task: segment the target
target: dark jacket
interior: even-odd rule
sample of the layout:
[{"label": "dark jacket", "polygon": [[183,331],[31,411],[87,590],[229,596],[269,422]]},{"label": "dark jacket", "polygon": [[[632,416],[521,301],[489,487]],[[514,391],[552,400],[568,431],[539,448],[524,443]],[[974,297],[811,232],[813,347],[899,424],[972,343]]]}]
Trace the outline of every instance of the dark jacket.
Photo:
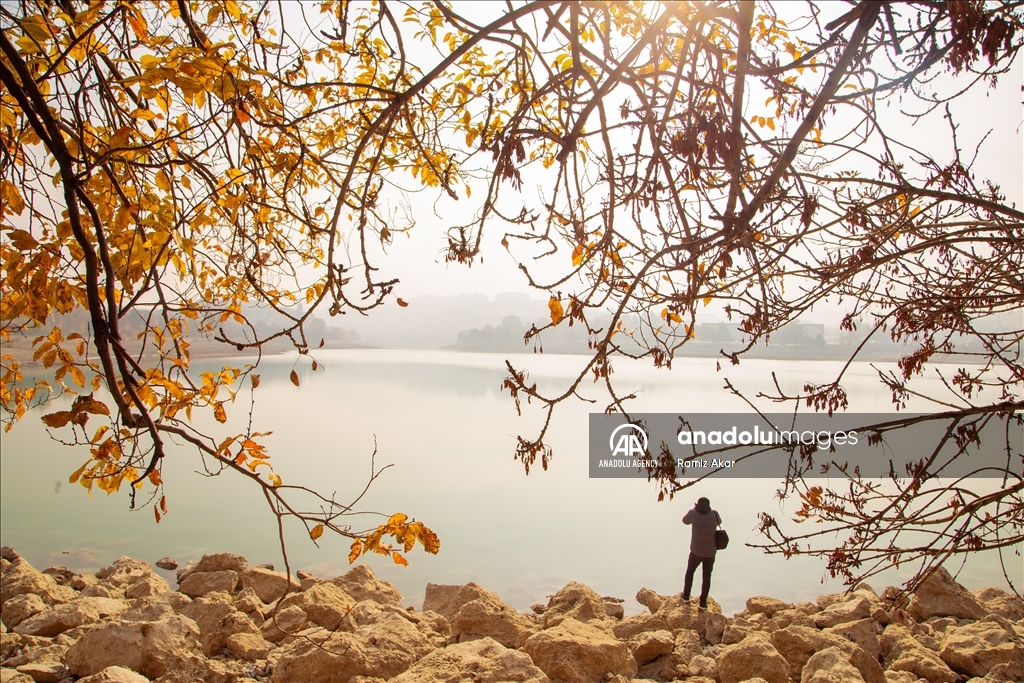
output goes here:
[{"label": "dark jacket", "polygon": [[688,511],[683,518],[683,523],[692,526],[690,550],[695,556],[703,558],[714,558],[718,549],[715,540],[715,530],[722,522],[720,515],[709,506],[703,510],[696,507]]}]

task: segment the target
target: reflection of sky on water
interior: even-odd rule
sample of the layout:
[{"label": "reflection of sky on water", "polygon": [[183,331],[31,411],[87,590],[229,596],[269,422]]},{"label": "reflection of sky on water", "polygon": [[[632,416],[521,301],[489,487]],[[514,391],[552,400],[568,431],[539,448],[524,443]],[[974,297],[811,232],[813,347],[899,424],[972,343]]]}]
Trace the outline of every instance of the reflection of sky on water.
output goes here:
[{"label": "reflection of sky on water", "polygon": [[[577,402],[558,407],[548,437],[555,454],[550,470],[527,475],[512,457],[516,433],[533,438],[542,418],[536,407],[524,405],[524,418],[517,418],[512,400],[499,389],[504,375],[504,356],[420,351],[351,350],[315,353],[324,369],[312,374],[308,360],[274,356],[263,361],[253,418],[258,429],[275,432],[265,440],[276,469],[287,483],[304,484],[347,501],[365,486],[376,438],[378,466],[394,463],[371,488],[359,508],[388,514],[399,510],[423,520],[441,536],[442,550],[436,558],[414,550],[407,568],[396,567],[385,558],[369,559],[376,573],[396,583],[410,603],[421,601],[425,584],[478,582],[523,609],[575,579],[604,594],[625,598],[628,613],[641,609],[631,598],[642,585],[664,593],[680,591],[689,537],[679,518],[699,495],[707,495],[722,515],[733,542],[716,561],[712,594],[730,611],[741,609],[746,596],[762,593],[796,601],[842,588],[836,581],[821,586],[823,565],[813,560],[787,561],[743,546],[757,541],[757,512],[767,511],[783,520],[791,516],[772,498],[779,482],[763,480],[713,481],[682,493],[674,502],[658,504],[653,487],[641,480],[589,480],[587,473],[587,415],[591,405]],[[201,463],[187,447],[175,450],[165,466],[170,513],[156,526],[150,509],[130,514],[125,491],[110,497],[96,491],[91,502],[77,484],[57,487],[88,455],[48,440],[40,423],[30,417],[3,436],[1,542],[16,548],[41,569],[55,563],[92,571],[126,553],[152,562],[168,554],[183,562],[207,552],[228,551],[244,554],[254,563],[282,564],[273,521],[259,492],[236,476],[200,477]],[[641,387],[635,410],[704,412],[740,410],[740,403],[721,389],[725,375],[750,387],[774,373],[788,389],[808,380],[824,381],[840,364],[751,361],[719,373],[707,359],[679,359],[672,373],[618,363],[615,377],[631,389]],[[318,550],[295,524],[288,526],[291,566],[328,576],[346,571],[348,542],[324,537]],[[577,356],[520,356],[513,360],[543,387],[561,387],[583,361]],[[874,371],[868,366],[855,366],[846,380],[856,411],[887,410],[889,397],[877,389]],[[996,557],[974,559],[959,576],[968,586],[1001,585]],[[219,434],[239,432],[248,416],[247,389],[228,408],[230,423]],[[375,526],[381,518],[366,514],[353,520],[354,529]],[[869,581],[878,588],[899,579],[893,574]],[[585,396],[600,398],[589,381],[580,390]],[[294,366],[302,384],[294,388],[287,377]],[[216,426],[206,417],[199,421],[206,429]]]}]

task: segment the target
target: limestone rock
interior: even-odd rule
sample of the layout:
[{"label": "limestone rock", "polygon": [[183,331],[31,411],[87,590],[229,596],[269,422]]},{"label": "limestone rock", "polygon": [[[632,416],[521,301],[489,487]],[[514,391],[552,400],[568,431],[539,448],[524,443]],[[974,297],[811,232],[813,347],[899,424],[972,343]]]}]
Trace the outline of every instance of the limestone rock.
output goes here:
[{"label": "limestone rock", "polygon": [[76,627],[97,622],[103,619],[121,614],[129,608],[124,601],[105,598],[83,597],[56,606],[32,616],[18,624],[15,631],[29,635],[52,637]]},{"label": "limestone rock", "polygon": [[266,658],[274,645],[263,638],[262,635],[242,632],[233,634],[227,637],[225,643],[226,648],[236,657],[252,662]]},{"label": "limestone rock", "polygon": [[1004,628],[995,617],[959,627],[952,627],[947,630],[940,654],[941,659],[955,671],[975,677],[984,677],[996,664],[1024,661],[1024,649],[1008,624]]},{"label": "limestone rock", "polygon": [[858,645],[877,660],[882,655],[878,637],[881,631],[878,625],[871,619],[863,619],[841,624],[830,629],[831,633],[844,637]]},{"label": "limestone rock", "polygon": [[262,626],[265,620],[264,613],[267,607],[251,587],[246,587],[234,596],[232,604],[240,611],[247,614],[257,626]]},{"label": "limestone rock", "polygon": [[641,613],[627,617],[612,626],[612,631],[617,638],[624,640],[628,640],[639,634],[644,632],[668,630],[668,625],[664,618],[658,615]]},{"label": "limestone rock", "polygon": [[921,678],[927,679],[930,683],[954,683],[959,678],[935,653],[918,643],[908,629],[898,624],[889,624],[883,632],[880,641],[886,669],[892,671],[908,671]]},{"label": "limestone rock", "polygon": [[106,668],[102,671],[94,675],[79,679],[78,683],[149,683],[149,679],[127,668],[116,666],[111,666]]},{"label": "limestone rock", "polygon": [[789,663],[776,649],[766,634],[755,632],[742,642],[725,647],[716,658],[719,683],[737,683],[759,676],[769,683],[789,683]]},{"label": "limestone rock", "polygon": [[728,620],[724,615],[717,613],[709,613],[705,621],[703,629],[699,631],[703,636],[705,642],[714,645],[721,643],[723,639],[725,629],[728,624]]},{"label": "limestone rock", "polygon": [[347,593],[334,583],[323,582],[317,584],[305,591],[289,595],[279,603],[279,609],[296,605],[302,608],[310,621],[329,630],[336,630],[342,626],[342,622],[347,616],[357,601],[353,596]]},{"label": "limestone rock", "polygon": [[792,609],[792,605],[772,597],[760,596],[755,596],[747,599],[746,604],[746,611],[752,614],[764,614],[770,618],[776,613],[780,611]]},{"label": "limestone rock", "polygon": [[0,683],[34,683],[34,679],[28,675],[11,668],[5,668],[0,669]]},{"label": "limestone rock", "polygon": [[273,683],[349,683],[357,676],[375,676],[389,680],[401,673],[434,649],[434,645],[408,621],[394,614],[389,614],[378,622],[362,628],[354,633],[338,632],[319,639],[315,634],[296,640],[277,651],[272,677]]},{"label": "limestone rock", "polygon": [[267,640],[273,643],[281,642],[289,635],[299,632],[307,622],[307,616],[303,609],[296,605],[292,605],[276,612],[272,618],[268,619],[260,629],[262,636]]},{"label": "limestone rock", "polygon": [[638,591],[635,597],[636,601],[647,608],[651,614],[656,613],[660,608],[664,600],[664,598],[651,590],[644,587]]},{"label": "limestone rock", "polygon": [[637,672],[637,665],[626,644],[613,638],[611,634],[590,624],[583,623],[571,617],[565,617],[558,625],[540,632],[530,637],[521,648],[545,674],[553,679],[561,679],[569,683],[589,683],[605,679],[606,674],[620,674],[631,679]]},{"label": "limestone rock", "polygon": [[908,671],[885,671],[886,683],[915,683],[919,680],[917,676]]},{"label": "limestone rock", "polygon": [[828,628],[841,624],[868,618],[871,613],[871,604],[867,598],[862,597],[843,602],[835,602],[813,616],[815,625],[819,628]]},{"label": "limestone rock", "polygon": [[219,570],[207,572],[194,571],[189,573],[179,584],[179,591],[189,597],[194,598],[218,591],[234,593],[237,587],[239,579],[238,573],[232,570]]},{"label": "limestone rock", "polygon": [[703,650],[700,636],[696,631],[688,629],[681,629],[676,631],[673,651],[673,655],[677,662],[688,664],[694,656],[701,654]]},{"label": "limestone rock", "polygon": [[972,591],[973,596],[980,601],[989,613],[996,614],[1012,621],[1019,621],[1024,618],[1024,600],[1019,596],[1008,593],[1000,589],[990,587]]},{"label": "limestone rock", "polygon": [[921,583],[913,593],[913,598],[907,610],[913,618],[919,622],[935,616],[951,616],[959,618],[976,619],[984,618],[988,612],[975,596],[959,585],[943,567],[939,567],[931,576]]},{"label": "limestone rock", "polygon": [[801,683],[864,683],[864,680],[857,669],[851,665],[842,651],[837,647],[833,646],[818,652],[811,656],[802,670]]},{"label": "limestone rock", "polygon": [[4,603],[2,607],[2,620],[7,629],[13,629],[26,619],[47,609],[47,606],[40,597],[32,593],[26,593],[14,597]]},{"label": "limestone rock", "polygon": [[88,586],[81,590],[79,597],[91,597],[121,600],[126,599],[124,588],[103,583],[96,583]]},{"label": "limestone rock", "polygon": [[399,604],[403,598],[392,583],[377,578],[369,565],[361,564],[354,567],[344,575],[329,580],[335,585],[342,589],[345,593],[353,597],[355,601],[370,600],[383,604]]},{"label": "limestone rock", "polygon": [[62,645],[52,644],[41,647],[29,648],[24,649],[20,655],[14,656],[6,659],[4,665],[8,667],[17,669],[25,665],[34,663],[49,664],[61,664],[68,648]]},{"label": "limestone rock", "polygon": [[757,630],[754,625],[742,618],[737,617],[731,623],[727,624],[723,632],[721,640],[721,644],[726,645],[732,645],[740,642],[750,633]]},{"label": "limestone rock", "polygon": [[226,602],[199,597],[183,609],[181,614],[195,621],[199,629],[201,646],[204,654],[210,656],[217,654],[226,646],[227,640],[231,635],[243,633],[260,637],[260,631],[248,616]]},{"label": "limestone rock", "polygon": [[171,571],[177,569],[179,566],[178,562],[173,558],[168,556],[166,556],[156,561],[155,566],[164,570]]},{"label": "limestone rock", "polygon": [[122,620],[110,622],[96,627],[84,634],[67,652],[66,663],[73,674],[80,677],[94,675],[111,666],[119,666],[131,669],[151,679],[159,678],[172,670],[179,671],[190,669],[201,653],[198,629],[193,621],[185,617],[175,614],[158,621],[134,621]]},{"label": "limestone rock", "polygon": [[859,646],[845,637],[826,630],[820,632],[811,627],[799,626],[790,626],[770,634],[771,642],[788,663],[790,676],[795,680],[799,680],[802,671],[807,662],[814,653],[834,646],[839,648],[845,655],[850,664],[857,668],[866,683],[885,683],[884,673],[876,658]]},{"label": "limestone rock", "polygon": [[123,591],[136,582],[152,575],[152,568],[146,563],[127,556],[121,556],[113,564],[103,568],[95,574],[100,583],[113,589],[119,589]]},{"label": "limestone rock", "polygon": [[16,668],[18,672],[30,676],[35,683],[58,683],[69,675],[65,666],[59,663],[52,663],[34,662],[32,663],[23,665]]},{"label": "limestone rock", "polygon": [[270,604],[282,598],[286,589],[290,591],[298,591],[301,587],[294,579],[290,579],[283,573],[259,567],[252,567],[244,571],[241,575],[241,583],[243,588],[252,588],[262,602]]},{"label": "limestone rock", "polygon": [[125,591],[125,597],[129,599],[135,599],[158,595],[171,591],[169,584],[160,576],[150,573],[131,584]]},{"label": "limestone rock", "polygon": [[38,571],[23,558],[17,556],[0,571],[0,605],[4,604],[10,599],[22,594],[33,594],[37,596],[47,605],[62,604],[78,596],[74,590],[67,586],[60,586],[53,578]]},{"label": "limestone rock", "polygon": [[537,628],[535,624],[529,617],[518,613],[513,607],[503,603],[499,598],[484,595],[463,605],[450,624],[452,632],[461,638],[491,637],[505,647],[515,647],[519,634],[524,631]]},{"label": "limestone rock", "polygon": [[638,666],[642,666],[662,655],[671,653],[674,649],[675,639],[670,631],[666,630],[648,631],[639,634],[630,640],[629,644],[631,652]]},{"label": "limestone rock", "polygon": [[42,573],[51,576],[60,585],[70,585],[70,583],[78,574],[68,567],[67,566],[55,566],[49,567],[43,570]]},{"label": "limestone rock", "polygon": [[623,603],[622,599],[605,596],[601,596],[604,603],[606,617],[607,616],[617,620],[622,620],[625,615]]},{"label": "limestone rock", "polygon": [[390,683],[443,683],[466,680],[476,683],[548,683],[549,679],[531,660],[527,654],[506,648],[491,638],[461,643],[434,651],[411,666],[407,671],[392,679]]},{"label": "limestone rock", "polygon": [[[248,560],[243,556],[230,553],[217,553],[204,555],[195,565],[188,568],[188,572],[200,572],[233,571],[240,575],[244,573],[248,568]],[[179,583],[187,574],[187,573],[178,577]]]},{"label": "limestone rock", "polygon": [[695,655],[690,660],[688,664],[688,673],[692,676],[703,677],[713,679],[718,679],[718,665],[716,660],[710,657],[703,655]]},{"label": "limestone rock", "polygon": [[451,622],[462,607],[467,603],[482,597],[492,598],[500,603],[500,599],[496,593],[484,589],[474,582],[463,585],[450,585],[427,583],[422,611],[433,611],[443,616]]},{"label": "limestone rock", "polygon": [[1024,661],[1019,660],[1014,662],[999,664],[993,667],[985,677],[984,681],[1008,681],[1016,683],[1024,682]]}]

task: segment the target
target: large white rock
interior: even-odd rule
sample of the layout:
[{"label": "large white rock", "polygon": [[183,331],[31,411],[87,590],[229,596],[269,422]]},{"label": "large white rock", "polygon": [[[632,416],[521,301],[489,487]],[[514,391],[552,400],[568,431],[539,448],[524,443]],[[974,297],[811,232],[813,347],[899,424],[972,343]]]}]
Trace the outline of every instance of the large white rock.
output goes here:
[{"label": "large white rock", "polygon": [[310,621],[331,631],[339,629],[353,607],[357,600],[332,582],[322,582],[316,584],[304,591],[289,595],[279,603],[278,610],[295,605],[300,607],[306,614]]},{"label": "large white rock", "polygon": [[387,581],[378,579],[370,567],[364,563],[355,566],[344,575],[331,579],[330,582],[337,586],[357,601],[370,600],[383,604],[399,604],[403,598],[393,584]]},{"label": "large white rock", "polygon": [[65,603],[78,596],[76,591],[68,586],[62,586],[57,583],[54,578],[38,571],[23,558],[18,556],[0,569],[0,605],[4,604],[13,597],[24,594],[33,594],[37,596],[45,603],[49,605]]},{"label": "large white rock", "polygon": [[127,668],[116,666],[111,666],[96,674],[79,679],[78,683],[149,683],[149,679]]},{"label": "large white rock", "polygon": [[32,593],[25,593],[14,597],[2,604],[2,622],[9,629],[13,629],[26,619],[47,609],[47,606],[40,597]]},{"label": "large white rock", "polygon": [[194,598],[214,592],[226,592],[231,594],[236,591],[239,581],[239,574],[232,570],[220,570],[216,571],[204,572],[192,571],[179,582],[179,591],[189,597]]},{"label": "large white rock", "polygon": [[151,679],[156,679],[173,670],[188,670],[201,655],[198,628],[192,620],[180,615],[174,614],[157,621],[136,621],[120,620],[100,625],[86,632],[67,652],[66,664],[74,675],[81,677],[95,675],[110,666],[119,666],[131,669]]},{"label": "large white rock", "polygon": [[571,618],[581,622],[596,620],[603,621],[609,619],[602,597],[587,586],[576,582],[570,582],[550,598],[546,609],[543,614],[543,627],[548,628],[556,625],[566,618]]},{"label": "large white rock", "polygon": [[228,638],[234,634],[245,633],[258,636],[260,631],[248,616],[225,602],[201,597],[194,600],[182,610],[181,614],[193,620],[199,628],[201,645],[204,655],[211,656],[217,654],[226,646]]},{"label": "large white rock", "polygon": [[475,599],[463,605],[450,622],[451,631],[460,639],[472,639],[484,637],[490,637],[506,647],[514,647],[520,634],[525,631],[537,629],[537,623],[526,615],[518,613],[514,608],[504,603],[493,594]]},{"label": "large white rock", "polygon": [[506,648],[491,638],[484,638],[479,640],[461,643],[436,650],[412,665],[407,671],[392,679],[390,683],[448,683],[454,681],[472,681],[476,683],[548,683],[549,679],[532,661],[527,654]]},{"label": "large white rock", "polygon": [[959,677],[935,653],[921,645],[903,625],[891,624],[885,628],[880,638],[880,644],[884,658],[885,668],[891,671],[907,671],[932,683],[955,683]]},{"label": "large white rock", "polygon": [[434,650],[434,645],[408,621],[390,613],[384,618],[353,633],[347,632],[328,633],[321,631],[302,638],[297,638],[274,653],[273,683],[348,683],[358,676],[375,677],[390,679],[404,672],[415,662]]},{"label": "large white rock", "polygon": [[913,593],[913,597],[907,610],[914,619],[920,622],[932,617],[952,616],[957,618],[978,619],[984,618],[989,612],[978,599],[955,581],[945,568],[939,567],[933,574],[921,583]]},{"label": "large white rock", "polygon": [[26,619],[15,628],[15,632],[31,635],[53,637],[70,629],[89,624],[120,614],[128,609],[128,605],[124,601],[105,598],[85,597],[75,599],[69,602],[55,606]]},{"label": "large white rock", "polygon": [[785,610],[792,609],[793,605],[771,597],[761,596],[754,596],[746,600],[746,611],[751,614],[764,614],[770,618],[777,612]]},{"label": "large white rock", "polygon": [[975,677],[983,677],[998,664],[1024,661],[1024,649],[1009,623],[998,617],[993,617],[985,620],[947,629],[940,653],[942,660],[957,672]]},{"label": "large white rock", "polygon": [[482,597],[488,597],[500,602],[500,598],[496,594],[481,587],[474,582],[463,585],[450,585],[427,583],[422,611],[432,611],[444,616],[450,623],[464,604]]},{"label": "large white rock", "polygon": [[789,626],[770,634],[771,642],[788,663],[790,676],[795,680],[799,680],[802,671],[807,662],[814,653],[832,647],[837,647],[844,653],[848,662],[858,670],[862,678],[868,683],[885,683],[884,673],[876,658],[855,643],[843,636],[833,633],[829,630],[819,631],[812,627],[800,626]]},{"label": "large white rock", "polygon": [[267,604],[272,604],[284,596],[286,589],[290,591],[296,591],[300,590],[300,584],[293,578],[289,579],[283,572],[278,572],[260,567],[251,567],[241,573],[241,583],[243,588],[252,588],[261,601]]},{"label": "large white rock", "polygon": [[546,675],[553,679],[561,679],[569,683],[591,683],[604,680],[607,674],[620,675],[631,678],[637,674],[637,665],[627,645],[613,637],[610,632],[570,617],[562,620],[558,625],[535,634],[529,638],[521,648]]},{"label": "large white rock", "polygon": [[724,648],[716,658],[719,683],[738,683],[758,676],[769,683],[789,683],[789,663],[776,649],[767,635],[761,632],[754,632],[741,642]]},{"label": "large white rock", "polygon": [[803,669],[800,683],[865,683],[858,670],[850,664],[845,655],[838,647],[830,647],[816,653],[808,660]]}]

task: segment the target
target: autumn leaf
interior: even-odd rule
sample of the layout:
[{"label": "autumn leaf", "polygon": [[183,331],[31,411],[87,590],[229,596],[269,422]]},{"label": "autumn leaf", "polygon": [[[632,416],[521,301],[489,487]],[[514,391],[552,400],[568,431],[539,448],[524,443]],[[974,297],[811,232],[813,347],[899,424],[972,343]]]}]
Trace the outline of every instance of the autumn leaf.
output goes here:
[{"label": "autumn leaf", "polygon": [[309,531],[310,536],[314,541],[318,539],[322,536],[324,532],[324,528],[323,524],[318,524]]},{"label": "autumn leaf", "polygon": [[551,320],[553,325],[558,325],[564,316],[564,311],[561,303],[559,299],[551,296],[548,305]]},{"label": "autumn leaf", "polygon": [[61,428],[67,425],[73,417],[73,413],[69,411],[59,411],[44,415],[41,419],[46,425],[52,428]]},{"label": "autumn leaf", "polygon": [[408,566],[408,560],[396,551],[392,553],[392,557],[395,564],[402,566]]},{"label": "autumn leaf", "polygon": [[354,563],[357,558],[362,554],[363,547],[362,543],[360,539],[356,538],[353,542],[350,547],[350,552],[348,558],[350,564]]},{"label": "autumn leaf", "polygon": [[282,485],[282,478],[277,474],[272,472],[268,475],[268,479],[273,487],[278,487]]},{"label": "autumn leaf", "polygon": [[214,408],[214,416],[217,421],[221,423],[225,423],[227,421],[227,417],[223,402],[216,402]]},{"label": "autumn leaf", "polygon": [[399,306],[400,307],[404,307],[402,308],[408,307],[409,304],[402,299],[397,297],[396,301]]},{"label": "autumn leaf", "polygon": [[250,377],[251,387],[254,389],[259,387],[260,381],[260,374],[251,374]]},{"label": "autumn leaf", "polygon": [[289,376],[291,383],[297,387],[301,385],[296,371],[292,370]]}]

